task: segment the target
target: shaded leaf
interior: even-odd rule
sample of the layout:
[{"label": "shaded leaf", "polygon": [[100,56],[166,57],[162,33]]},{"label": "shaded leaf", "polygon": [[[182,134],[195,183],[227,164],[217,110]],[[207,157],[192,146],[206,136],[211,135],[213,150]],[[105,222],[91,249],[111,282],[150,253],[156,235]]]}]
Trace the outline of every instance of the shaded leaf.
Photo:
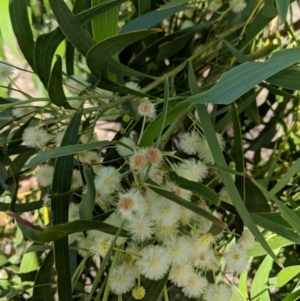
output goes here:
[{"label": "shaded leaf", "polygon": [[35,157],[29,161],[29,163],[24,167],[28,168],[33,167],[50,159],[53,158],[69,155],[78,153],[84,151],[97,148],[106,146],[116,144],[116,142],[110,141],[97,141],[99,142],[95,142],[84,144],[78,144],[62,146],[52,149],[47,150],[39,154]]},{"label": "shaded leaf", "polygon": [[144,29],[148,29],[154,26],[159,23],[163,20],[178,12],[186,9],[186,7],[182,6],[173,7],[168,9],[162,10],[155,10],[145,14],[133,20],[126,25],[121,28],[120,32],[121,34],[133,31]]},{"label": "shaded leaf", "polygon": [[61,29],[66,38],[68,39],[77,50],[85,56],[88,51],[95,43],[91,36],[89,34],[83,27],[82,25],[64,2],[59,0],[49,0],[52,10]]},{"label": "shaded leaf", "polygon": [[35,284],[33,292],[33,297],[37,297],[42,299],[44,301],[54,301],[54,297],[52,287],[51,287],[53,275],[52,275],[51,271],[54,264],[54,260],[53,251],[50,251],[46,256],[41,265],[35,279]]},{"label": "shaded leaf", "polygon": [[92,219],[95,202],[95,184],[93,174],[91,167],[83,166],[83,171],[87,186],[87,192],[83,194],[82,200],[81,201],[79,205],[79,213],[80,219],[85,219],[87,220]]},{"label": "shaded leaf", "polygon": [[[43,228],[39,226],[34,225],[28,221],[12,213],[8,213],[11,217],[15,218],[19,227],[25,235],[33,241],[39,243],[45,243],[59,240],[71,234],[91,230],[95,230],[110,234],[115,235],[118,230],[118,228],[114,226],[104,223],[100,221],[92,220],[77,220],[67,223],[52,226],[47,228]],[[127,237],[126,231],[121,231],[121,236]]]},{"label": "shaded leaf", "polygon": [[288,14],[288,8],[290,4],[290,2],[289,1],[275,0],[275,1],[279,16],[280,19],[283,24],[286,22],[287,12]]},{"label": "shaded leaf", "polygon": [[50,78],[48,85],[49,98],[56,106],[66,108],[64,109],[69,109],[74,110],[67,101],[66,97],[64,93],[62,82],[62,60],[61,58],[58,54],[56,57],[56,61],[53,68],[51,73]]},{"label": "shaded leaf", "polygon": [[28,17],[27,5],[27,1],[14,0],[10,0],[9,10],[10,12],[10,17],[14,32],[19,46],[25,58],[33,70],[35,71],[35,65],[33,53],[34,53],[34,47],[35,43],[33,38],[33,34],[31,28]]},{"label": "shaded leaf", "polygon": [[121,34],[106,39],[98,43],[88,51],[87,56],[87,64],[90,70],[99,78],[102,73],[107,71],[109,62],[113,55],[117,53],[129,45],[146,37],[152,34],[158,33],[162,30],[159,29],[154,29],[150,30],[143,30]]}]

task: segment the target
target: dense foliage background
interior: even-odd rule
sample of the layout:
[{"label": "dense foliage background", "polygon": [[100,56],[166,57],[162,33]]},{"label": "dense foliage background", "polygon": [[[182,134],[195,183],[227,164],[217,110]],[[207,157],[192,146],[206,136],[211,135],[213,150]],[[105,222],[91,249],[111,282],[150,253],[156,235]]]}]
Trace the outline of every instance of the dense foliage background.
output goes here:
[{"label": "dense foliage background", "polygon": [[[0,0],[0,81],[0,206],[1,242],[0,265],[0,300],[148,300],[279,300],[290,301],[299,299],[299,246],[300,242],[299,179],[300,108],[299,103],[300,69],[299,26],[299,1],[264,0],[135,0],[131,1],[119,0]],[[150,270],[147,258],[154,249],[160,254],[159,267],[164,271]],[[176,267],[192,267],[190,276],[176,278]],[[200,253],[210,254],[209,262],[198,263]],[[174,246],[185,251],[175,256]],[[189,254],[189,249],[195,249],[198,255]],[[133,280],[128,284],[122,275]]]}]

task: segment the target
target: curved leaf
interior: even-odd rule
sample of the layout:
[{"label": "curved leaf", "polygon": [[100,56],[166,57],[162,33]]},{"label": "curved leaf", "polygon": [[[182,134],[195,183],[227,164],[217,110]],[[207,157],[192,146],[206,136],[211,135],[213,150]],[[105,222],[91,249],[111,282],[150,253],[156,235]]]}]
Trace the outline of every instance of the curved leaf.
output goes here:
[{"label": "curved leaf", "polygon": [[153,29],[151,30],[142,30],[128,33],[120,34],[104,40],[98,43],[88,51],[87,56],[87,64],[91,71],[98,77],[100,77],[101,73],[107,71],[109,62],[113,55],[117,53],[129,45],[146,37],[152,34],[158,33],[162,30],[158,29]]},{"label": "curved leaf", "polygon": [[84,175],[87,185],[87,192],[83,194],[82,200],[81,201],[79,205],[79,213],[80,219],[85,219],[87,220],[92,219],[95,201],[95,185],[92,171],[91,167],[89,167],[83,166],[83,171]]},{"label": "curved leaf", "polygon": [[220,79],[215,85],[215,86],[208,91],[193,96],[188,100],[193,102],[196,104],[210,103],[219,104],[229,104],[231,103],[244,94],[256,85],[289,66],[296,63],[300,60],[300,47],[297,48],[281,50],[272,55],[270,59],[263,63],[257,62],[247,62],[230,70],[222,75]]},{"label": "curved leaf", "polygon": [[50,149],[43,152],[39,154],[35,157],[29,161],[29,162],[25,167],[25,168],[29,168],[33,167],[50,159],[53,158],[69,155],[92,149],[106,146],[116,144],[116,142],[112,141],[97,141],[99,142],[95,142],[84,144],[77,144],[58,147],[54,149]]},{"label": "curved leaf", "polygon": [[94,41],[87,31],[85,30],[80,22],[70,10],[64,1],[56,0],[49,0],[51,5],[52,10],[61,29],[66,38],[77,48],[77,50],[85,56],[88,51],[95,43]]},{"label": "curved leaf", "polygon": [[300,272],[300,265],[296,265],[294,266],[290,266],[286,267],[278,273],[277,278],[277,280],[275,284],[275,287],[281,287],[285,286],[288,282],[297,276]]},{"label": "curved leaf", "polygon": [[50,272],[53,266],[54,262],[54,260],[53,251],[50,251],[45,258],[42,263],[39,269],[35,279],[35,284],[33,292],[33,297],[38,297],[42,299],[44,301],[54,301],[54,297],[51,285],[52,283],[52,278],[53,276],[51,272]]},{"label": "curved leaf", "polygon": [[[11,216],[16,219],[19,227],[25,235],[33,241],[39,243],[45,243],[53,241],[56,242],[56,241],[66,237],[71,234],[91,230],[95,230],[110,234],[115,235],[118,230],[118,228],[100,221],[92,220],[77,220],[67,223],[52,226],[48,228],[43,228],[39,226],[34,225],[20,217],[12,213],[7,214]],[[126,232],[122,230],[120,235],[124,237],[128,237],[127,236]]]},{"label": "curved leaf", "polygon": [[35,43],[33,37],[33,35],[29,21],[27,7],[27,1],[14,0],[10,0],[9,8],[11,21],[15,35],[17,39],[20,48],[25,58],[33,70],[35,71],[34,52],[34,47]]},{"label": "curved leaf", "polygon": [[64,109],[69,109],[74,110],[67,101],[66,97],[64,93],[62,82],[62,60],[61,58],[58,54],[56,57],[56,61],[52,70],[48,86],[49,97],[50,99],[56,106],[66,108]]}]

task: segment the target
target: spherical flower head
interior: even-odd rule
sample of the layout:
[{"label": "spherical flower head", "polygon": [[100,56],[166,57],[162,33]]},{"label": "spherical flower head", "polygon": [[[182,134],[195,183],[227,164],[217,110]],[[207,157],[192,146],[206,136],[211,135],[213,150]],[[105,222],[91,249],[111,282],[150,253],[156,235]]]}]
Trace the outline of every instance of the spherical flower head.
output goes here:
[{"label": "spherical flower head", "polygon": [[119,199],[117,204],[117,208],[123,218],[131,220],[137,213],[142,213],[144,209],[143,203],[143,199],[139,192],[137,191],[131,190],[126,193],[119,193]]},{"label": "spherical flower head", "polygon": [[126,87],[136,91],[140,91],[141,89],[141,88],[137,83],[130,81],[126,83],[125,84]]},{"label": "spherical flower head", "polygon": [[76,235],[73,239],[77,241],[77,251],[83,258],[86,255],[90,248],[90,241],[83,236],[81,232],[80,235]]},{"label": "spherical flower head", "polygon": [[132,269],[130,264],[125,263],[118,266],[113,270],[110,278],[109,279],[109,286],[111,291],[116,294],[124,294],[130,291],[135,285],[136,284],[135,279],[135,274]]},{"label": "spherical flower head", "polygon": [[[207,141],[206,138],[202,138],[201,141],[200,145],[201,144],[200,148],[198,152],[199,157],[206,163],[210,164],[214,164],[215,163],[210,149]],[[223,152],[225,145],[225,143],[221,134],[217,133],[216,132],[216,136],[220,147]]]},{"label": "spherical flower head", "polygon": [[153,223],[149,217],[144,214],[142,214],[132,218],[129,223],[127,229],[129,232],[131,236],[133,241],[142,242],[150,238],[154,232],[153,225]]},{"label": "spherical flower head", "polygon": [[187,285],[194,274],[194,269],[190,263],[185,263],[180,265],[172,264],[172,265],[169,276],[169,279],[177,286],[181,287]]},{"label": "spherical flower head", "polygon": [[[204,291],[207,285],[207,281],[206,278],[203,277],[198,274],[194,273],[189,280],[189,282],[184,286],[182,290],[185,296],[186,296],[189,298],[198,298]],[[214,300],[214,301],[216,300],[212,299],[210,300]]]},{"label": "spherical flower head", "polygon": [[126,145],[127,147],[124,146],[120,144],[117,144],[116,149],[119,155],[123,157],[128,157],[126,156],[132,155],[136,148],[136,146],[135,142],[131,139],[127,137],[124,137],[120,139],[120,142]]},{"label": "spherical flower head", "polygon": [[51,185],[52,183],[54,171],[54,167],[46,164],[45,164],[41,166],[40,167],[38,171],[37,171],[35,175],[40,186],[42,187],[46,187]]},{"label": "spherical flower head", "polygon": [[230,0],[229,3],[229,4],[231,8],[232,12],[237,13],[238,13],[244,10],[247,5],[248,4],[244,1],[246,0]]},{"label": "spherical flower head", "polygon": [[184,189],[178,186],[172,182],[167,182],[164,187],[172,192],[177,196],[184,199],[189,201],[191,196],[191,191]]},{"label": "spherical flower head", "polygon": [[226,187],[222,187],[222,188],[219,192],[218,194],[219,200],[223,201],[227,203],[232,204],[232,202],[227,190]]},{"label": "spherical flower head", "polygon": [[181,163],[177,165],[175,163],[175,171],[178,175],[179,176],[191,181],[202,182],[205,177],[207,176],[208,170],[207,166],[202,162],[200,160],[190,159],[186,159],[181,162]]},{"label": "spherical flower head", "polygon": [[62,132],[57,133],[54,138],[55,144],[58,146],[60,146],[61,143],[64,135],[65,133],[65,131],[60,131]]},{"label": "spherical flower head", "polygon": [[83,186],[83,183],[80,171],[76,169],[74,169],[73,172],[71,188],[72,190],[76,190]]},{"label": "spherical flower head", "polygon": [[[13,117],[14,115],[17,118],[22,118],[22,117],[31,113],[35,110],[34,108],[26,107],[19,107],[12,110]],[[26,116],[26,119],[30,118],[31,114],[30,116]]]},{"label": "spherical flower head", "polygon": [[226,264],[227,268],[231,269],[232,270],[238,274],[240,274],[244,272],[248,269],[248,256],[246,250],[238,243],[232,245],[229,250],[225,253],[224,257]]},{"label": "spherical flower head", "polygon": [[150,212],[151,216],[152,219],[157,223],[168,227],[174,225],[179,220],[180,214],[180,206],[170,200],[163,198],[159,198],[159,201],[155,202]]},{"label": "spherical flower head", "polygon": [[105,257],[109,249],[112,242],[111,240],[102,236],[99,236],[95,238],[93,243],[91,245],[90,250],[92,254],[96,254],[102,256],[100,257]]},{"label": "spherical flower head", "polygon": [[100,160],[99,154],[95,151],[89,151],[85,153],[84,157],[84,161],[80,161],[83,163],[85,163],[91,165],[99,164]]},{"label": "spherical flower head", "polygon": [[13,67],[12,67],[9,65],[5,64],[1,62],[0,63],[0,81],[3,81],[9,78],[13,75],[14,71],[13,73]]},{"label": "spherical flower head", "polygon": [[178,231],[177,228],[178,225],[177,224],[173,224],[170,226],[160,225],[162,224],[158,223],[155,228],[155,232],[154,232],[156,237],[159,242],[164,242],[171,237],[172,237],[176,236]]},{"label": "spherical flower head", "polygon": [[97,190],[101,191],[102,194],[109,194],[119,190],[122,176],[121,175],[116,168],[111,166],[106,166],[108,167],[102,167],[98,173],[95,179],[95,186]]},{"label": "spherical flower head", "polygon": [[135,287],[132,291],[132,297],[133,295],[134,299],[139,300],[143,299],[145,297],[146,293],[146,291],[144,287],[142,286],[139,286]]},{"label": "spherical flower head", "polygon": [[189,209],[185,207],[181,206],[180,209],[180,215],[179,220],[182,225],[186,225],[189,224],[194,214],[194,212]]},{"label": "spherical flower head", "polygon": [[141,103],[140,104],[138,108],[138,113],[140,116],[147,117],[150,119],[154,119],[156,115],[156,112],[155,105],[148,100]]},{"label": "spherical flower head", "polygon": [[97,141],[98,139],[97,135],[94,131],[91,138],[91,136],[89,132],[87,132],[83,133],[80,137],[80,142],[84,144],[91,142]]},{"label": "spherical flower head", "polygon": [[172,264],[181,265],[189,261],[190,259],[190,254],[191,248],[190,250],[191,244],[190,246],[189,240],[184,237],[171,237],[170,239],[166,240],[164,246],[166,250],[166,253],[169,254],[170,259]]},{"label": "spherical flower head", "polygon": [[201,144],[201,138],[198,133],[194,132],[188,132],[184,134],[180,141],[179,145],[180,147],[183,151],[184,152],[189,155],[194,155],[199,151]]},{"label": "spherical flower head", "polygon": [[245,228],[241,237],[238,241],[238,242],[241,246],[242,247],[246,250],[248,250],[254,247],[255,243],[255,238],[249,230],[249,229]]},{"label": "spherical flower head", "polygon": [[35,127],[29,127],[25,129],[22,136],[22,139],[28,147],[37,148],[41,149],[47,144],[50,139],[50,138],[48,134],[43,128]]},{"label": "spherical flower head", "polygon": [[232,295],[232,291],[230,287],[228,285],[221,283],[217,284],[209,284],[206,288],[204,294],[204,300],[207,301],[213,301],[211,300],[218,301],[226,301],[231,300]]},{"label": "spherical flower head", "polygon": [[70,203],[69,206],[69,220],[70,222],[76,220],[80,219],[79,218],[79,205],[74,203]]},{"label": "spherical flower head", "polygon": [[133,261],[134,261],[139,258],[139,255],[142,249],[139,245],[134,242],[130,241],[132,242],[129,242],[126,248],[126,252],[131,255]]},{"label": "spherical flower head", "polygon": [[170,264],[170,260],[168,255],[163,247],[156,245],[149,245],[142,249],[140,253],[140,258],[136,262],[136,263],[141,274],[142,274],[147,278],[153,280],[157,280],[162,279],[167,272],[169,268]]},{"label": "spherical flower head", "polygon": [[148,177],[153,181],[158,184],[162,184],[164,180],[165,170],[161,167],[156,165],[152,165],[150,170],[148,174]]},{"label": "spherical flower head", "polygon": [[146,167],[149,162],[146,156],[146,150],[144,149],[142,149],[138,151],[135,151],[133,155],[130,158],[130,159],[129,163],[131,168],[137,170],[142,170]]},{"label": "spherical flower head", "polygon": [[[113,212],[104,222],[107,224],[114,226],[118,228],[121,226],[124,220],[124,219],[121,218],[120,215],[115,212]],[[126,241],[127,239],[128,238],[119,236],[116,241],[116,245],[118,246],[123,245]],[[108,239],[112,241],[114,239],[114,235],[113,235],[106,233],[102,232],[104,233],[101,233],[101,236]],[[99,233],[98,234],[99,236]]]},{"label": "spherical flower head", "polygon": [[197,255],[194,260],[193,263],[194,266],[201,269],[202,270],[215,270],[217,267],[217,259],[212,249],[211,248],[207,248],[209,249],[203,251],[199,253],[197,253]]},{"label": "spherical flower head", "polygon": [[151,164],[159,164],[162,160],[163,156],[161,151],[157,148],[151,147],[146,151],[146,157]]}]

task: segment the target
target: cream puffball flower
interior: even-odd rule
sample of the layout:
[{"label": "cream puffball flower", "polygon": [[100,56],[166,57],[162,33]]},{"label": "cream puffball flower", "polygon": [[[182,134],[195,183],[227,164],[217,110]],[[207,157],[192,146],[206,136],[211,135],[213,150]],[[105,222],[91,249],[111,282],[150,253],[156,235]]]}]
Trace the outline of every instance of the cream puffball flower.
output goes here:
[{"label": "cream puffball flower", "polygon": [[145,168],[149,162],[146,156],[146,149],[141,149],[141,150],[134,152],[134,153],[130,158],[129,164],[131,168],[137,170],[141,170]]},{"label": "cream puffball flower", "polygon": [[143,211],[144,208],[143,203],[143,198],[140,194],[139,192],[133,190],[133,189],[125,193],[119,193],[119,199],[117,205],[118,210],[123,218],[129,219],[129,220],[133,218],[136,213]]},{"label": "cream puffball flower", "polygon": [[36,173],[35,175],[40,186],[45,187],[50,186],[52,183],[54,171],[54,167],[46,164],[44,165],[42,165]]},{"label": "cream puffball flower", "polygon": [[149,101],[145,101],[141,103],[140,104],[138,108],[138,114],[144,117],[148,117],[150,119],[154,119],[156,115],[156,112],[155,105]]},{"label": "cream puffball flower", "polygon": [[[187,283],[183,288],[183,290],[182,290],[185,295],[186,296],[190,298],[198,298],[203,293],[206,286],[207,286],[207,282],[206,278],[203,277],[198,274],[194,273]],[[215,301],[215,299],[211,299],[210,301],[214,300]]]},{"label": "cream puffball flower", "polygon": [[[204,139],[201,139],[201,144],[198,154],[201,160],[202,160],[206,163],[213,164],[215,163],[209,146],[207,141],[206,138],[202,138]],[[223,152],[225,145],[225,143],[221,134],[217,133],[216,132],[216,136],[220,147]]]},{"label": "cream puffball flower", "polygon": [[189,180],[198,182],[202,182],[203,180],[207,175],[208,171],[208,167],[202,162],[200,160],[190,159],[189,160],[185,159],[179,165],[175,165],[175,172],[180,176]]},{"label": "cream puffball flower", "polygon": [[143,242],[147,239],[151,238],[152,234],[154,233],[153,224],[149,217],[143,214],[141,214],[141,215],[133,217],[127,227],[128,230],[132,238],[132,240],[139,242]]},{"label": "cream puffball flower", "polygon": [[136,146],[135,142],[131,139],[127,137],[124,137],[120,139],[120,142],[124,144],[129,147],[126,147],[120,144],[117,144],[116,149],[119,155],[123,157],[125,157],[131,155],[132,155],[136,148]]},{"label": "cream puffball flower", "polygon": [[179,145],[180,147],[183,151],[184,152],[189,155],[193,155],[197,153],[199,151],[201,144],[200,145],[201,139],[201,138],[198,133],[194,132],[188,132],[184,134],[180,141]]},{"label": "cream puffball flower", "polygon": [[[36,109],[29,107],[19,107],[12,110],[13,117],[14,115],[16,118],[20,118],[24,116],[25,115],[27,115],[33,112]],[[27,116],[25,116],[27,118],[25,119],[30,118],[31,115]]]},{"label": "cream puffball flower", "polygon": [[139,271],[147,278],[153,280],[158,280],[162,278],[167,272],[169,268],[170,264],[170,260],[168,255],[163,247],[156,245],[149,245],[142,249],[140,253],[140,258],[136,261]]},{"label": "cream puffball flower", "polygon": [[189,242],[189,240],[184,237],[172,237],[166,241],[164,246],[166,250],[166,252],[170,258],[172,264],[181,265],[189,261],[190,259],[191,250],[191,246]]},{"label": "cream puffball flower", "polygon": [[79,218],[79,205],[72,202],[69,205],[69,221],[71,221],[78,220]]},{"label": "cream puffball flower", "polygon": [[140,91],[141,89],[141,88],[137,83],[130,81],[126,83],[125,84],[126,87],[136,91]]},{"label": "cream puffball flower", "polygon": [[217,284],[211,284],[206,287],[204,294],[204,300],[207,301],[213,301],[211,300],[218,301],[227,301],[231,299],[232,295],[232,291],[230,287],[225,284],[221,283]]},{"label": "cream puffball flower", "polygon": [[102,194],[109,194],[116,191],[120,188],[120,184],[122,176],[121,175],[116,168],[111,166],[106,166],[108,167],[102,167],[96,176],[95,181],[95,186],[97,190],[101,191]]},{"label": "cream puffball flower", "polygon": [[238,274],[240,274],[244,272],[248,269],[248,256],[246,250],[241,246],[242,245],[238,243],[232,245],[229,250],[225,253],[224,257],[226,264],[227,268],[231,269],[232,270]]},{"label": "cream puffball flower", "polygon": [[231,8],[232,12],[237,13],[238,13],[244,10],[247,5],[248,4],[244,1],[246,0],[230,0],[229,3],[229,4]]},{"label": "cream puffball flower", "polygon": [[172,265],[169,276],[169,279],[177,286],[181,287],[188,284],[190,279],[191,279],[194,274],[194,269],[191,265],[190,263],[185,263],[180,265],[172,264]]},{"label": "cream puffball flower", "polygon": [[71,187],[72,190],[75,190],[83,186],[83,183],[80,171],[76,169],[74,169],[73,172]]},{"label": "cream puffball flower", "polygon": [[50,139],[49,135],[48,134],[43,128],[35,127],[29,127],[24,130],[22,137],[23,140],[28,147],[37,148],[41,149],[42,148],[47,144]]},{"label": "cream puffball flower", "polygon": [[255,238],[249,230],[250,229],[244,229],[243,233],[241,237],[238,241],[238,242],[241,246],[242,247],[247,250],[253,248],[255,244]]},{"label": "cream puffball flower", "polygon": [[146,152],[146,157],[151,164],[157,164],[161,162],[163,157],[162,153],[158,148],[150,147]]}]

